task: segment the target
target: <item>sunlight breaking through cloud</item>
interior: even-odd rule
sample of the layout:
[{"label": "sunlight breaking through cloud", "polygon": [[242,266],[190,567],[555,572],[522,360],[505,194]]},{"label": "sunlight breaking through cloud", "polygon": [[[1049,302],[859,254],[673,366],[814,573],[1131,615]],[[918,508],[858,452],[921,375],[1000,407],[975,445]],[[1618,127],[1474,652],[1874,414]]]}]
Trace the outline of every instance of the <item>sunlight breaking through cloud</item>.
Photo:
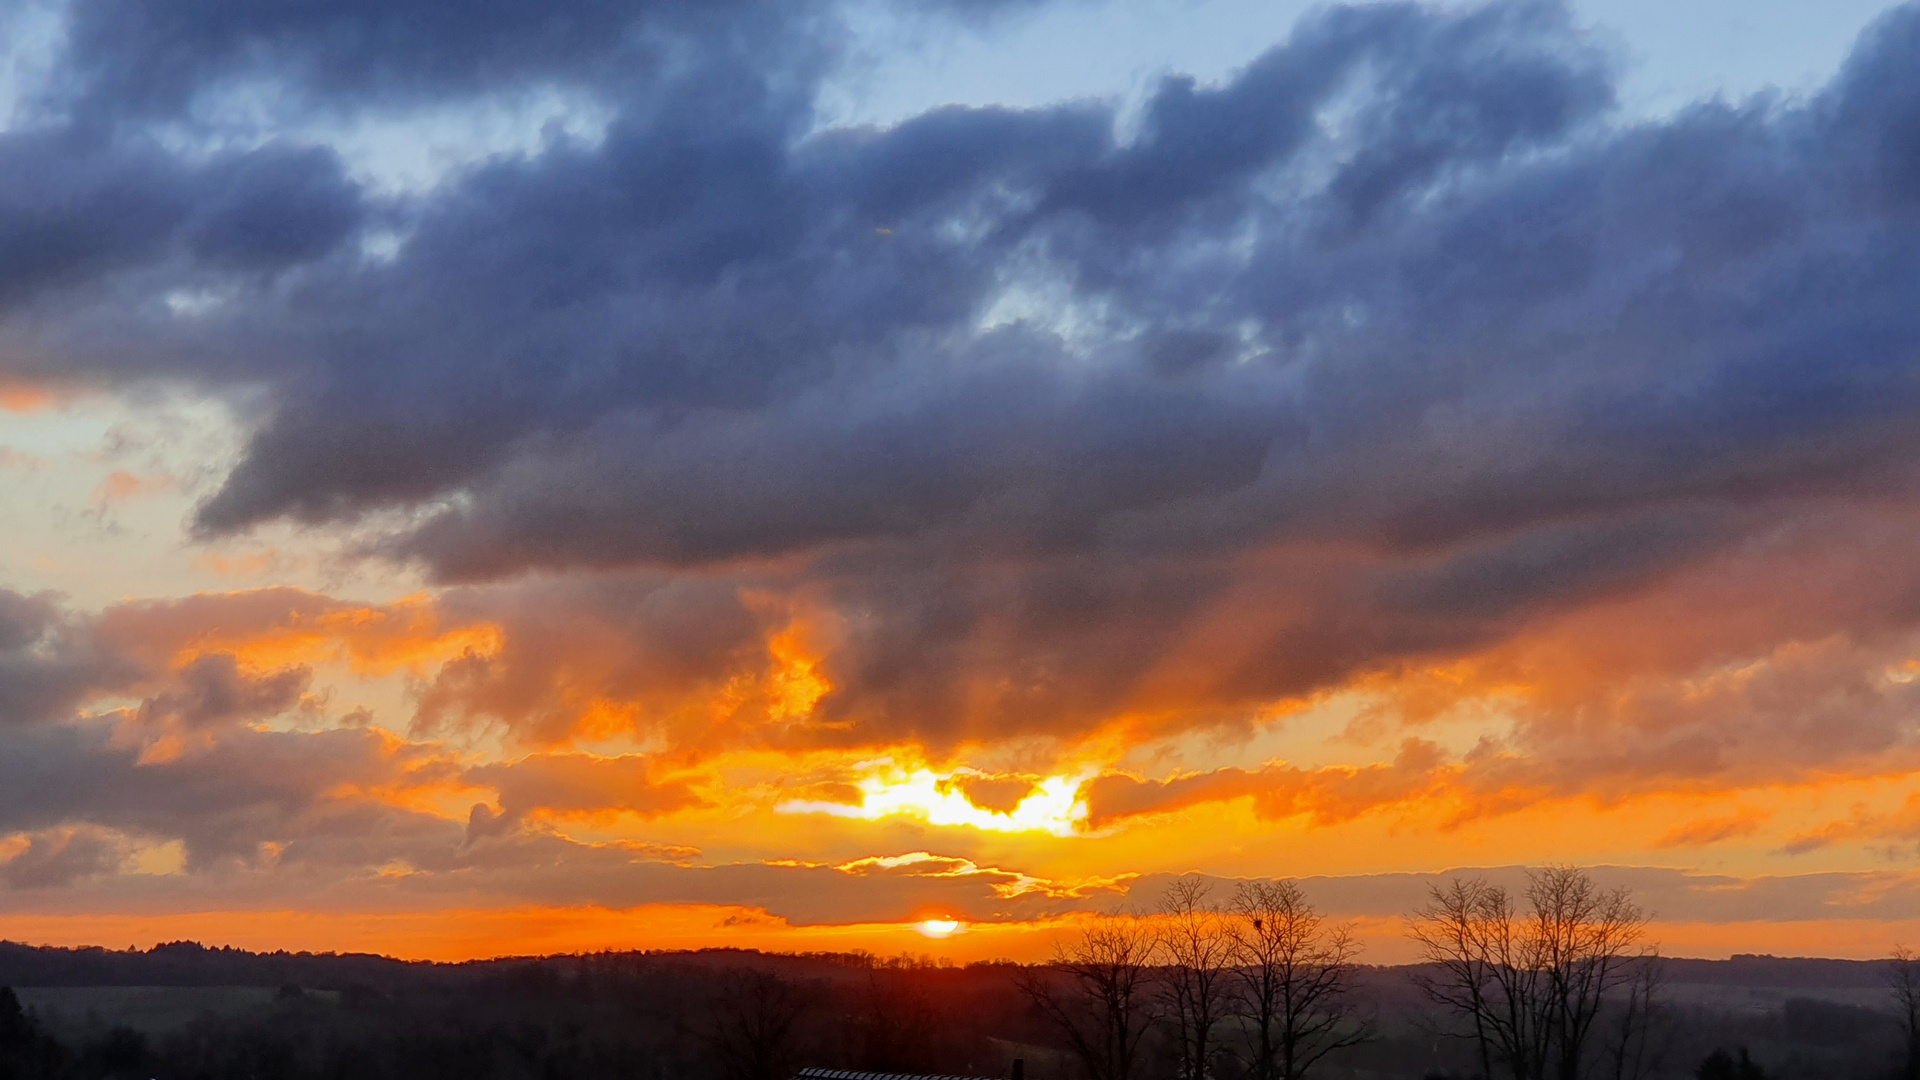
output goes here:
[{"label": "sunlight breaking through cloud", "polygon": [[1041,780],[1009,811],[989,810],[974,804],[954,781],[962,771],[940,773],[924,768],[877,773],[855,782],[863,798],[858,805],[815,800],[789,800],[775,807],[782,813],[819,813],[869,820],[908,815],[938,826],[963,826],[997,832],[1043,832],[1062,837],[1072,836],[1088,815],[1088,807],[1079,790],[1092,774],[1054,776]]}]

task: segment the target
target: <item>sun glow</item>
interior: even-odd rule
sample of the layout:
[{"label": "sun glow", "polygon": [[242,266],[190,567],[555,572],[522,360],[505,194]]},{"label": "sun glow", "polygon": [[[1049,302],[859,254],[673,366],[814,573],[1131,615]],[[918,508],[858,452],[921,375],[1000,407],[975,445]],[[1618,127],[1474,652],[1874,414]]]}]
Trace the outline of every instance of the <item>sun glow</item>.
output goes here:
[{"label": "sun glow", "polygon": [[919,931],[924,935],[931,938],[945,938],[955,933],[960,929],[962,924],[957,920],[936,918],[924,920],[918,924]]},{"label": "sun glow", "polygon": [[0,382],[0,411],[20,413],[33,412],[51,407],[55,401],[55,396],[49,389],[20,383]]},{"label": "sun glow", "polygon": [[961,773],[940,774],[926,768],[890,770],[863,778],[854,785],[862,795],[859,804],[797,799],[779,804],[777,810],[788,813],[820,813],[870,820],[891,816],[912,816],[937,826],[963,826],[998,832],[1044,832],[1063,837],[1075,835],[1077,825],[1088,817],[1087,803],[1078,796],[1086,775],[1058,776],[1042,779],[1009,811],[989,810],[974,804],[953,780]]}]

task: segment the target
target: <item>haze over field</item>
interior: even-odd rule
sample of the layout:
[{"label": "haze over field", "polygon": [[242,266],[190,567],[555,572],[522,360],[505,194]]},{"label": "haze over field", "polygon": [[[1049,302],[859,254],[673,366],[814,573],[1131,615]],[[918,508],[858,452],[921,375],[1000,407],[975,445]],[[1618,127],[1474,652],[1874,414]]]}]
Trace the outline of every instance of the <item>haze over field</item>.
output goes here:
[{"label": "haze over field", "polygon": [[1525,867],[1574,862],[1633,894],[1667,953],[1880,956],[1920,925],[1920,6],[1697,3],[1241,4],[1226,0],[706,0],[237,4],[216,0],[0,0],[0,937],[48,944],[204,942],[448,959],[600,948],[731,947],[1035,959],[1093,914],[1153,903],[1175,877],[1294,878],[1381,963],[1411,959],[1402,917],[1460,867],[1519,888]]}]

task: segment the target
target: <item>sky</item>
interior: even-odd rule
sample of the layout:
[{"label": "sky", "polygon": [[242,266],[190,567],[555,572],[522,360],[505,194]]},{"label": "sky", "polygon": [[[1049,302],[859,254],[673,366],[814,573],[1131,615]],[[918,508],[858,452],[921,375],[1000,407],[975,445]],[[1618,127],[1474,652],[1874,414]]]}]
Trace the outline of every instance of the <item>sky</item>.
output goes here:
[{"label": "sky", "polygon": [[1309,4],[1200,0],[557,0],[553,2],[8,0],[0,14],[0,937],[41,943],[367,950],[438,959],[604,948],[745,947],[1036,959],[1089,915],[1150,908],[1173,877],[1294,878],[1383,963],[1410,957],[1402,920],[1435,882],[1571,862],[1633,892],[1667,953],[1879,956],[1920,928],[1920,8],[1840,2]]}]

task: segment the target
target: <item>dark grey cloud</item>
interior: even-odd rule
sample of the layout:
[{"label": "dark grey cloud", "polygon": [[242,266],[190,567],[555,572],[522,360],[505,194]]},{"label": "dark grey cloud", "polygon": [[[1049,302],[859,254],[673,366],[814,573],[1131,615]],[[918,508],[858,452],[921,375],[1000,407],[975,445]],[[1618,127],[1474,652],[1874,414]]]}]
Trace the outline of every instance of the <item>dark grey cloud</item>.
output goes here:
[{"label": "dark grey cloud", "polygon": [[322,97],[381,98],[480,92],[531,80],[573,81],[607,77],[615,60],[654,59],[640,45],[651,24],[713,20],[753,10],[750,2],[710,5],[671,0],[578,0],[533,6],[494,0],[452,8],[431,3],[317,2],[257,5],[221,0],[76,0],[69,13],[65,90],[99,107],[150,114],[189,107],[197,94],[253,79],[270,79]]},{"label": "dark grey cloud", "polygon": [[[122,273],[162,263],[170,267],[161,289],[188,288],[221,273],[274,271],[325,256],[362,222],[362,194],[345,179],[338,156],[326,148],[266,145],[187,162],[145,139],[118,139],[91,127],[67,126],[0,131],[0,312],[22,308],[51,292],[96,286]],[[32,371],[37,376],[85,375],[53,364]]]},{"label": "dark grey cloud", "polygon": [[[199,521],[216,532],[283,515],[318,522],[466,490],[477,521],[450,520],[394,547],[454,575],[497,574],[531,563],[694,562],[944,528],[981,516],[983,531],[1015,544],[1086,545],[1109,517],[1253,487],[1263,461],[1308,429],[1262,334],[1240,346],[1269,354],[1266,362],[1177,386],[1151,376],[1125,341],[1106,334],[1092,366],[1063,353],[1056,335],[1020,328],[975,339],[970,327],[1012,274],[1027,264],[1125,319],[1158,322],[1190,310],[1206,325],[1166,328],[1215,340],[1261,313],[1223,292],[1257,283],[1206,254],[1263,216],[1325,217],[1331,199],[1369,220],[1399,189],[1567,135],[1607,103],[1605,72],[1550,6],[1512,3],[1458,17],[1397,5],[1329,11],[1220,89],[1170,79],[1153,98],[1138,136],[1121,143],[1109,107],[938,111],[888,130],[808,134],[815,77],[714,42],[761,18],[738,13],[719,30],[685,29],[691,57],[628,88],[605,140],[483,166],[402,214],[407,241],[393,263],[326,260],[204,325],[158,362],[194,367],[190,352],[258,352],[256,378],[279,383],[285,403]],[[209,204],[188,232],[207,273],[236,260],[317,257],[357,220],[316,155],[224,169],[189,186]],[[214,57],[225,34],[273,54],[278,34],[380,63],[385,17],[322,5],[287,17],[189,8],[110,21],[159,57]],[[1363,145],[1329,188],[1276,202],[1264,188],[1340,149],[1342,138]],[[400,13],[397,20],[462,57],[482,55],[489,18],[459,32]],[[625,486],[632,497],[550,505],[560,492]],[[1345,104],[1350,131],[1330,132],[1319,114]],[[267,177],[276,200],[248,196],[247,177]],[[177,38],[159,18],[214,35]],[[751,510],[714,501],[734,489]],[[789,33],[789,54],[817,39]]]},{"label": "dark grey cloud", "polygon": [[0,863],[0,880],[13,889],[62,888],[84,880],[118,872],[129,852],[124,837],[109,830],[94,828],[45,830],[24,838],[27,845]]},{"label": "dark grey cloud", "polygon": [[[429,204],[397,261],[326,282],[327,303],[296,324],[312,344],[297,395],[199,517],[215,532],[282,515],[322,522],[460,491],[464,499],[385,548],[454,577],[498,576],[531,566],[695,564],[887,539],[990,551],[1258,545],[1301,535],[1377,535],[1418,549],[1600,514],[1646,514],[1679,502],[1724,509],[1791,491],[1885,484],[1912,436],[1904,295],[1915,269],[1900,219],[1859,187],[1882,172],[1849,131],[1877,50],[1897,49],[1905,14],[1889,19],[1834,90],[1804,103],[1703,106],[1665,122],[1608,126],[1606,68],[1552,7],[1509,3],[1458,16],[1393,5],[1327,12],[1222,88],[1168,82],[1125,143],[1103,109],[943,110],[884,131],[804,135],[805,98],[724,64],[660,88],[654,108],[620,118],[604,142],[483,168]],[[1016,325],[980,335],[972,327],[1010,279],[1064,294],[1086,326]],[[1172,366],[1166,341],[1209,343]]]},{"label": "dark grey cloud", "polygon": [[0,726],[35,722],[67,715],[91,694],[127,686],[141,673],[141,666],[110,650],[97,648],[89,621],[68,611],[51,595],[26,595],[0,588]]},{"label": "dark grey cloud", "polygon": [[[22,179],[0,198],[0,295],[9,369],[26,378],[185,379],[268,403],[237,466],[194,520],[203,536],[279,522],[380,525],[366,549],[469,583],[586,569],[608,576],[453,594],[448,603],[517,628],[500,654],[462,658],[423,688],[421,732],[494,719],[560,739],[594,698],[639,703],[697,742],[688,700],[768,665],[763,640],[781,621],[742,597],[762,587],[835,624],[818,725],[741,723],[757,740],[957,743],[1038,730],[1080,733],[1119,713],[1225,722],[1258,703],[1510,640],[1523,628],[1813,530],[1832,512],[1909,504],[1918,437],[1920,9],[1897,8],[1869,30],[1833,84],[1804,98],[1703,103],[1656,120],[1616,114],[1608,59],[1557,4],[1512,0],[1459,11],[1401,3],[1329,8],[1219,86],[1169,77],[1125,126],[1111,103],[934,111],[888,128],[816,131],[813,103],[841,32],[822,9],[752,5],[483,5],[462,18],[416,5],[121,3],[75,6],[61,119],[0,136],[0,163]],[[603,139],[552,138],[457,173],[424,194],[376,198],[354,186],[335,152],[286,137],[244,150],[169,150],[166,124],[205,136],[196,100],[291,85],[291,120],[393,113],[553,82],[578,86],[612,115]],[[1904,744],[1891,704],[1835,744],[1866,752]],[[1876,617],[1887,639],[1913,619],[1905,571]],[[1725,746],[1691,729],[1663,746],[1709,770]],[[1780,634],[1832,633],[1837,622],[1775,613]],[[185,315],[162,302],[180,288],[216,297]],[[391,258],[361,255],[374,229],[400,238]],[[1701,671],[1738,650],[1687,652]]]},{"label": "dark grey cloud", "polygon": [[267,719],[287,713],[300,704],[311,679],[311,670],[302,665],[255,677],[244,672],[231,654],[215,654],[194,659],[170,679],[167,687],[143,702],[138,713],[141,722],[157,725],[196,728]]},{"label": "dark grey cloud", "polygon": [[[1653,919],[1678,923],[1722,924],[1752,921],[1785,922],[1828,919],[1905,920],[1920,916],[1920,890],[1911,876],[1900,870],[1740,877],[1654,867],[1596,866],[1587,871],[1601,888],[1623,888]],[[1371,917],[1389,919],[1409,914],[1426,902],[1430,889],[1457,879],[1479,879],[1523,896],[1530,866],[1456,867],[1437,872],[1304,877],[1296,880],[1320,910],[1336,918]],[[1146,910],[1175,879],[1175,875],[1155,874],[1130,882],[1130,895]],[[1200,876],[1224,896],[1237,879]]]},{"label": "dark grey cloud", "polygon": [[0,829],[30,833],[77,825],[108,828],[159,842],[180,839],[194,867],[214,867],[231,858],[252,860],[265,840],[288,841],[288,825],[312,814],[330,788],[391,775],[376,736],[361,732],[320,733],[238,732],[169,759],[164,753],[142,763],[148,745],[116,736],[117,726],[108,721],[18,729],[9,736],[3,765],[5,795],[0,795]]},{"label": "dark grey cloud", "polygon": [[203,194],[184,232],[193,257],[213,267],[270,270],[319,258],[331,251],[359,225],[363,213],[359,192],[343,178],[338,156],[322,148],[272,146],[215,163],[198,182]]},{"label": "dark grey cloud", "polygon": [[44,636],[58,609],[52,598],[44,596],[29,596],[10,591],[0,594],[0,649],[15,651],[26,648]]},{"label": "dark grey cloud", "polygon": [[170,181],[178,165],[152,148],[116,147],[89,133],[59,129],[48,131],[10,131],[0,134],[0,169],[6,176],[0,222],[0,303],[10,306],[50,285],[86,283],[157,254],[185,211],[184,200]]}]

